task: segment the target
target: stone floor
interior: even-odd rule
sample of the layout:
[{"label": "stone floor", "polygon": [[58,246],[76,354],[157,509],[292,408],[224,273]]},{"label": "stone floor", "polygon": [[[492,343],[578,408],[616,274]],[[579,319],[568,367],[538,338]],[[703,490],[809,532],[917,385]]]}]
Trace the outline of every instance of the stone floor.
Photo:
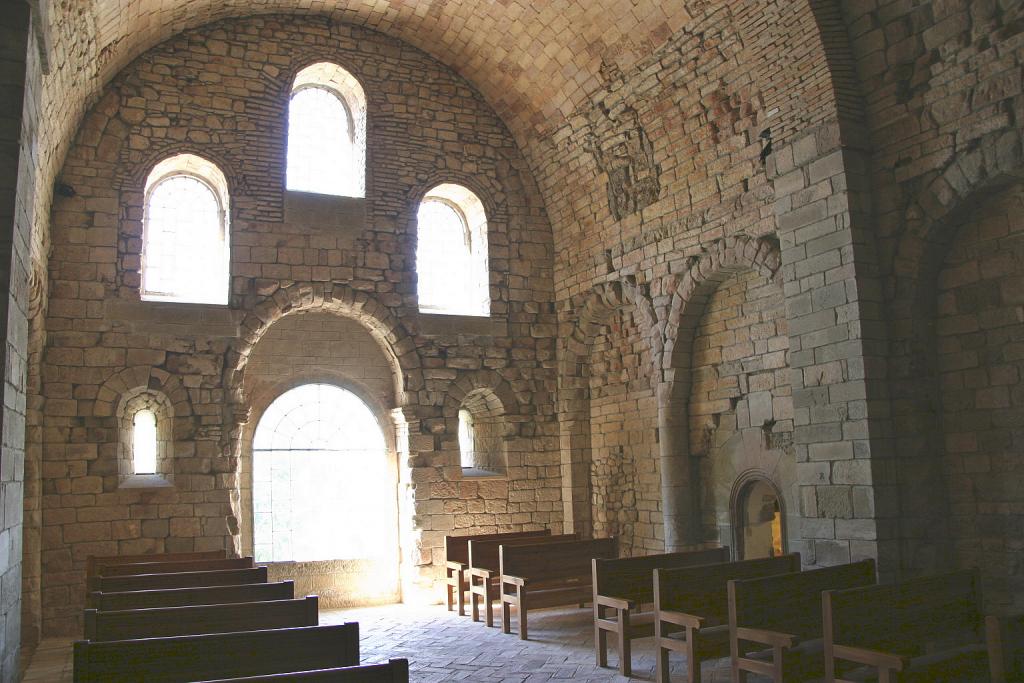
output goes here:
[{"label": "stone floor", "polygon": [[[619,676],[615,668],[597,668],[594,659],[591,610],[578,608],[538,610],[530,615],[530,641],[520,641],[517,636],[501,634],[500,628],[491,628],[448,612],[441,606],[415,607],[404,605],[322,611],[320,623],[360,622],[362,662],[371,663],[398,657],[410,659],[411,681],[422,683],[449,681],[527,683],[568,680],[596,682],[653,681],[655,660],[651,639],[634,641],[633,664],[634,675],[629,679]],[[29,666],[23,683],[68,683],[72,681],[71,640],[45,640],[37,650]],[[702,673],[705,683],[723,683],[729,680],[728,659],[704,664]],[[673,681],[685,681],[685,662],[673,656]],[[617,657],[613,649],[609,655],[609,664],[616,665]]]}]

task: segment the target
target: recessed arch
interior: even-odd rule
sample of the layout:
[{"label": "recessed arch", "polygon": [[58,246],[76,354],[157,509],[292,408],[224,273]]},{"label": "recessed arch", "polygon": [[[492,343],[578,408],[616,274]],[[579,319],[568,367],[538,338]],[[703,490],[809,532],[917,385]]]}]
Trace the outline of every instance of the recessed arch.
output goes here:
[{"label": "recessed arch", "polygon": [[757,469],[744,471],[737,477],[730,494],[729,507],[732,523],[734,552],[736,560],[745,560],[776,556],[786,553],[788,549],[786,503],[781,490],[768,473]]}]

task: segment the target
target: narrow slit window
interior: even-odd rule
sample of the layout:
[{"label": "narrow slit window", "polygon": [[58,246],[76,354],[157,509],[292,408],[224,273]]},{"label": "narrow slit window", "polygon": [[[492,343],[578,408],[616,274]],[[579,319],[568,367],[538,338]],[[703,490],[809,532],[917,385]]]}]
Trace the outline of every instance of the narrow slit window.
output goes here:
[{"label": "narrow slit window", "polygon": [[460,409],[458,413],[458,438],[460,453],[461,466],[464,468],[473,468],[476,464],[474,450],[474,438],[475,440],[472,413],[468,410],[464,409]]},{"label": "narrow slit window", "polygon": [[157,422],[154,411],[144,409],[137,412],[133,419],[132,447],[133,451],[134,474],[156,474],[157,455]]}]

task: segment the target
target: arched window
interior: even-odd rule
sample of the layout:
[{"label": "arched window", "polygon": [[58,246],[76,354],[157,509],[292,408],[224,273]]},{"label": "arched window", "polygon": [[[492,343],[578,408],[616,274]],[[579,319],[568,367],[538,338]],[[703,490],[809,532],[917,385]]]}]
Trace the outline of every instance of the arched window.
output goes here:
[{"label": "arched window", "polygon": [[137,411],[133,419],[133,433],[132,437],[134,474],[156,474],[157,444],[157,420],[156,415],[152,410],[144,409]]},{"label": "arched window", "polygon": [[149,176],[146,186],[143,235],[141,299],[148,300],[217,304],[226,304],[228,300],[229,276],[228,196],[226,178],[214,164],[194,155],[182,154],[165,160],[156,166]]},{"label": "arched window", "polygon": [[394,531],[388,528],[396,493],[388,474],[384,436],[378,422],[366,404],[350,391],[328,384],[306,384],[283,393],[267,409],[257,425],[253,445],[254,549],[260,561],[304,561],[377,558],[388,555]]},{"label": "arched window", "polygon": [[464,187],[453,184],[442,184],[429,191],[420,204],[417,216],[417,242],[416,261],[419,307],[420,311],[430,313],[486,316],[490,314],[489,272],[487,249],[487,222],[483,204],[473,192]]},{"label": "arched window", "polygon": [[502,476],[507,470],[505,409],[500,399],[491,389],[480,388],[471,392],[466,396],[458,410],[458,443],[463,477],[477,477]]},{"label": "arched window", "polygon": [[779,493],[772,483],[765,479],[754,477],[742,484],[735,501],[734,517],[736,524],[736,542],[738,558],[742,560],[778,556],[785,553],[785,542],[783,513]]},{"label": "arched window", "polygon": [[461,466],[464,468],[472,468],[476,465],[474,449],[474,440],[475,438],[472,413],[468,410],[464,408],[459,410],[458,415],[458,438],[460,453]]},{"label": "arched window", "polygon": [[287,169],[287,189],[294,191],[353,197],[365,197],[365,145],[366,103],[362,88],[352,75],[337,65],[329,63],[317,63],[300,71],[293,85],[289,107]]}]

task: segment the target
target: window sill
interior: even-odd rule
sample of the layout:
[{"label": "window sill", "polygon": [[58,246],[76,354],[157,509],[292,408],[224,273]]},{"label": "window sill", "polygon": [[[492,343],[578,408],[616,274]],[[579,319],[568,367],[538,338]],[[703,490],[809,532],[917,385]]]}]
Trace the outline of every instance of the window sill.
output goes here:
[{"label": "window sill", "polygon": [[462,477],[466,479],[505,479],[506,475],[503,473],[487,469],[472,467],[462,467]]},{"label": "window sill", "polygon": [[420,335],[428,336],[436,336],[455,333],[482,336],[507,336],[507,324],[505,320],[487,316],[473,316],[420,311],[417,318]]},{"label": "window sill", "polygon": [[135,474],[130,475],[119,484],[119,489],[154,489],[173,488],[173,484],[161,475],[157,474]]}]

